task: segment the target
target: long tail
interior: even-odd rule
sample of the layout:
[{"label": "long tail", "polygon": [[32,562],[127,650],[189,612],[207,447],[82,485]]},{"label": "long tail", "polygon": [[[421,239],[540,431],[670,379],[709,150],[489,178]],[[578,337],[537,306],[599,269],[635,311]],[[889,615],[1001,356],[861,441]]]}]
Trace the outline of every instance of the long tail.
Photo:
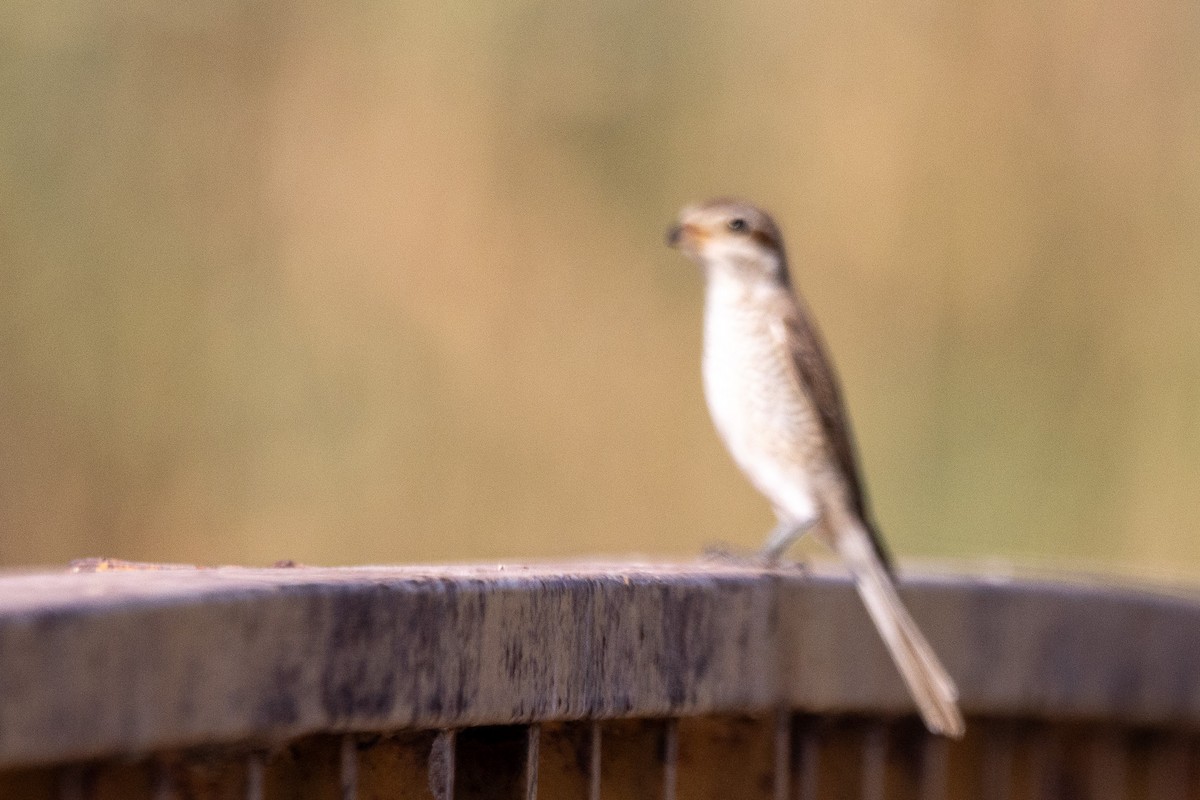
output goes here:
[{"label": "long tail", "polygon": [[891,578],[873,546],[870,534],[861,521],[848,513],[836,526],[835,547],[855,577],[856,588],[914,699],[927,728],[933,733],[959,738],[965,733],[965,722],[957,704],[958,694],[957,687],[938,659],[932,648],[900,600]]}]

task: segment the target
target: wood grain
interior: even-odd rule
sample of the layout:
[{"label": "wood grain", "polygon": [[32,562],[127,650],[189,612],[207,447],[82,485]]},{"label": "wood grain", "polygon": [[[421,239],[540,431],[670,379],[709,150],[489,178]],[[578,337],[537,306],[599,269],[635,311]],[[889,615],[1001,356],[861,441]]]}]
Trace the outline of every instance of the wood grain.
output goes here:
[{"label": "wood grain", "polygon": [[[16,574],[0,577],[0,769],[230,743],[268,747],[317,732],[449,729],[557,721],[772,713],[780,706],[811,714],[911,715],[911,702],[847,579],[839,572],[755,569],[715,564],[647,565],[623,563],[533,567],[181,569]],[[905,600],[960,684],[967,713],[1015,718],[1085,720],[1189,729],[1200,723],[1200,601],[1193,597],[1082,583],[928,576],[904,580]],[[268,768],[267,789],[284,778]]]}]

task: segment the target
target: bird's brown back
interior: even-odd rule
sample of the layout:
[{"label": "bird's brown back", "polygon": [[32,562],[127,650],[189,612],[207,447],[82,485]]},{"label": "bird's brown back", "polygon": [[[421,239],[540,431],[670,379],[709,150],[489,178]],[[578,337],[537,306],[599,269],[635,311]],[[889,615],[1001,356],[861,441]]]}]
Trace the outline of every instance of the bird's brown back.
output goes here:
[{"label": "bird's brown back", "polygon": [[857,453],[849,420],[842,399],[837,377],[822,340],[803,301],[792,291],[788,308],[784,309],[782,316],[793,368],[800,386],[808,393],[815,407],[832,455],[845,480],[849,500],[854,511],[862,521],[870,534],[875,549],[888,571],[892,571],[892,559],[871,517],[864,482],[859,471]]}]

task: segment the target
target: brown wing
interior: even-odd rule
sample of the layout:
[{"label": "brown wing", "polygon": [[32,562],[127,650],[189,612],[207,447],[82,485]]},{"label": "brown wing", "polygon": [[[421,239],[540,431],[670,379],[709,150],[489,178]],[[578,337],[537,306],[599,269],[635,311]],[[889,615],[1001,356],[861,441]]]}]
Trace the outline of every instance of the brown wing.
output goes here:
[{"label": "brown wing", "polygon": [[809,394],[817,409],[824,432],[846,481],[853,509],[868,529],[875,549],[889,572],[892,572],[892,560],[871,518],[864,485],[859,471],[856,450],[848,416],[845,411],[836,375],[810,313],[798,297],[783,314],[785,334],[799,383]]}]

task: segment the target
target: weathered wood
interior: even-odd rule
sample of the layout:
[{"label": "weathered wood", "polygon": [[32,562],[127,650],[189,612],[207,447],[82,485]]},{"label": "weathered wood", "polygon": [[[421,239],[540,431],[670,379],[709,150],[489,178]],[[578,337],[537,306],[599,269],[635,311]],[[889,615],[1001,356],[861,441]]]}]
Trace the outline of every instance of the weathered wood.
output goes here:
[{"label": "weathered wood", "polygon": [[389,736],[366,737],[360,740],[358,748],[358,800],[438,800],[430,786],[428,766],[437,734],[433,732],[413,732]]},{"label": "weathered wood", "polygon": [[660,720],[620,720],[601,724],[600,795],[605,800],[655,800],[666,797],[666,761],[669,755],[667,723]]},{"label": "weathered wood", "polygon": [[342,738],[338,736],[318,735],[303,738],[273,752],[267,762],[264,778],[264,800],[330,800],[341,797],[341,780],[340,767]]},{"label": "weathered wood", "polygon": [[59,779],[56,771],[50,768],[16,770],[9,772],[0,772],[0,798],[22,798],[22,800],[59,800]]},{"label": "weathered wood", "polygon": [[793,756],[795,741],[793,734],[794,716],[789,710],[779,709],[775,712],[772,748],[772,800],[791,800],[792,795],[794,760]]},{"label": "weathered wood", "polygon": [[[156,765],[159,778],[152,796],[157,800],[214,800],[219,797],[234,800],[262,796],[261,788],[255,791],[252,774],[255,769],[256,757],[237,751],[211,751],[197,753],[173,754],[158,761]],[[130,792],[115,795],[125,800],[143,796]]]},{"label": "weathered wood", "polygon": [[679,740],[678,719],[669,719],[664,721],[662,745],[660,749],[660,756],[662,767],[661,797],[665,800],[679,800],[678,790],[679,776]]},{"label": "weathered wood", "polygon": [[[265,747],[313,732],[456,728],[559,720],[773,713],[774,708],[886,716],[911,714],[911,702],[846,577],[838,572],[767,571],[714,564],[646,566],[620,564],[566,567],[274,569],[231,568],[19,574],[0,577],[0,769],[243,741]],[[941,577],[906,580],[904,597],[960,685],[968,714],[1092,720],[1195,729],[1200,717],[1200,602],[1195,598],[1092,585]],[[277,755],[265,767],[267,795],[283,779]],[[335,795],[340,791],[339,746],[335,742],[330,769]]]},{"label": "weathered wood", "polygon": [[919,798],[923,800],[949,800],[953,797],[959,797],[964,795],[950,795],[948,790],[949,780],[949,757],[950,743],[942,737],[924,735],[921,739]]},{"label": "weathered wood", "polygon": [[[959,685],[967,713],[1009,717],[1071,718],[1196,727],[1200,722],[1200,596],[1161,594],[1129,587],[1022,580],[989,581],[945,578],[906,579],[901,594]],[[908,714],[912,707],[897,672],[888,665],[883,643],[871,631],[866,612],[847,582],[836,577],[822,576],[808,580],[782,580],[780,601],[783,690],[792,708],[818,712],[858,711],[874,714]]]},{"label": "weathered wood", "polygon": [[678,723],[678,800],[722,800],[736,797],[745,800],[773,800],[775,793],[775,744],[776,722],[773,716],[759,717],[706,717],[681,719]]},{"label": "weathered wood", "polygon": [[542,800],[591,800],[591,792],[593,725],[589,721],[542,724],[539,750],[538,781],[538,797]]},{"label": "weathered wood", "polygon": [[[538,763],[537,799],[554,800],[670,798],[671,728],[677,730],[676,799],[773,797],[778,786],[773,778],[776,722],[771,718],[715,716],[664,720],[626,720],[601,723],[609,743],[601,763],[602,795],[590,793],[589,777],[594,761],[590,723],[551,723],[544,726],[492,726],[464,730],[451,737],[432,732],[305,737],[268,755],[241,747],[161,753],[139,761],[110,760],[0,773],[0,797],[24,800],[321,800],[409,800],[534,797],[531,762]],[[1033,800],[1164,800],[1197,798],[1200,736],[1079,723],[1034,724],[976,719],[965,740],[954,742],[929,736],[915,720],[797,717],[794,732],[796,766],[804,765],[786,797],[801,800],[932,800],[958,798]],[[462,760],[451,757],[459,781],[452,794],[433,790],[426,769],[431,754],[449,741]],[[264,764],[262,779],[254,780],[255,764]]]},{"label": "weathered wood", "polygon": [[434,739],[427,763],[427,786],[435,800],[453,800],[455,793],[457,738],[454,730],[443,730],[438,732]]},{"label": "weathered wood", "polygon": [[811,717],[798,715],[793,718],[791,737],[792,779],[793,795],[796,800],[819,800],[819,776],[821,764],[821,751],[818,728],[818,721]]},{"label": "weathered wood", "polygon": [[968,732],[962,744],[952,755],[949,782],[950,797],[964,797],[977,796],[984,800],[1013,800],[1017,795],[1015,788],[1015,754],[1016,733],[1011,723],[995,724],[976,724]]},{"label": "weathered wood", "polygon": [[526,747],[524,769],[522,779],[524,793],[523,800],[537,800],[539,785],[540,752],[541,738],[541,724],[534,724],[527,727],[526,732]]}]

